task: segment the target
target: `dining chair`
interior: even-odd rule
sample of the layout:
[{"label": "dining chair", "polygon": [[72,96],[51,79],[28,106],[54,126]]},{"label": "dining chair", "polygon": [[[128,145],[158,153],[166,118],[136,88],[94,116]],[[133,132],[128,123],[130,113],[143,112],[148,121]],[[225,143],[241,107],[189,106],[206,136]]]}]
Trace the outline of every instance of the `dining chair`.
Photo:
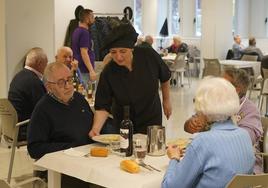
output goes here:
[{"label": "dining chair", "polygon": [[220,63],[218,59],[211,59],[203,58],[204,62],[204,67],[202,77],[209,76],[220,76],[221,74],[221,67]]},{"label": "dining chair", "polygon": [[265,97],[266,101],[266,109],[265,114],[268,115],[268,99],[267,101],[268,93],[268,69],[262,68],[263,76],[263,80],[261,84],[261,88],[259,100],[258,106],[261,113],[262,110],[263,104],[263,100]]},{"label": "dining chair", "polygon": [[18,122],[18,118],[17,113],[15,109],[9,100],[5,98],[1,98],[0,101],[0,114],[1,122],[0,120],[2,132],[2,138],[4,138],[6,142],[8,142],[12,144],[11,149],[11,155],[10,160],[8,173],[7,182],[10,183],[13,167],[14,160],[16,147],[27,145],[27,141],[19,141],[18,143],[18,137],[19,127],[28,123],[30,119],[20,122]]},{"label": "dining chair", "polygon": [[241,60],[244,61],[257,61],[258,57],[257,55],[249,55],[246,54],[242,55],[242,56]]},{"label": "dining chair", "polygon": [[188,76],[187,75],[188,80],[188,84],[190,88],[190,77],[189,66],[187,66],[187,64],[185,60],[187,53],[178,53],[175,58],[174,62],[169,64],[169,68],[172,74],[172,78],[176,80],[177,84],[179,79],[179,75],[180,77],[180,84],[183,88],[184,83],[183,82],[184,74],[187,70]]},{"label": "dining chair", "polygon": [[[27,179],[15,184],[10,185],[9,183],[1,179],[0,180],[0,188],[19,188],[25,185],[32,183],[36,183],[38,182],[38,187],[43,188],[47,187],[46,186],[46,183],[41,179],[36,177],[32,177],[32,178]],[[37,184],[33,184],[35,185]],[[37,186],[33,186],[35,187]]]},{"label": "dining chair", "polygon": [[240,174],[236,174],[227,185],[226,188],[249,188],[253,186],[255,187],[262,188],[268,188],[268,174],[260,174],[254,175]]},{"label": "dining chair", "polygon": [[261,141],[261,146],[262,144],[261,150],[262,148],[261,154],[263,158],[263,169],[265,173],[268,173],[268,117],[262,117],[261,120],[263,128],[263,135]]}]

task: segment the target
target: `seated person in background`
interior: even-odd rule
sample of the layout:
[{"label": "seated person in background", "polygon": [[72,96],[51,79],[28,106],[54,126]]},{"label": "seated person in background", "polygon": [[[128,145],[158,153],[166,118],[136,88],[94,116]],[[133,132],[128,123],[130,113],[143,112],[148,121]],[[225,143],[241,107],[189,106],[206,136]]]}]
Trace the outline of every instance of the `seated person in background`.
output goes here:
[{"label": "seated person in background", "polygon": [[[11,82],[8,94],[8,98],[16,110],[18,115],[18,122],[26,120],[30,118],[35,106],[39,100],[46,92],[45,88],[42,81],[43,73],[48,61],[45,52],[40,48],[36,47],[31,49],[28,53],[26,57],[25,67],[19,72],[15,75]],[[20,127],[19,131],[18,140],[26,140],[27,130],[26,125]]]},{"label": "seated person in background", "polygon": [[[223,77],[227,80],[232,83],[234,87],[235,87],[240,99],[240,107],[239,111],[236,116],[236,119],[238,126],[246,130],[249,134],[253,145],[256,149],[257,152],[260,152],[260,140],[263,132],[260,113],[258,109],[255,104],[246,97],[247,90],[250,83],[250,80],[248,75],[245,71],[241,69],[230,68],[225,70]],[[184,131],[191,133],[199,132],[204,130],[208,123],[204,116],[198,114],[187,120],[184,126]],[[256,156],[256,160],[254,168],[254,173],[263,173],[262,165],[262,161],[260,156]]]},{"label": "seated person in background", "polygon": [[242,54],[249,55],[257,55],[258,57],[258,59],[256,60],[260,61],[261,61],[261,60],[263,56],[263,54],[261,50],[260,49],[256,47],[256,39],[254,37],[250,37],[252,38],[249,38],[249,46],[242,51]]},{"label": "seated person in background", "polygon": [[174,36],[173,39],[173,44],[169,47],[167,49],[169,54],[170,53],[176,53],[176,54],[180,52],[188,52],[188,46],[187,44],[182,42],[180,37],[176,36]]},{"label": "seated person in background", "polygon": [[244,47],[241,43],[241,39],[239,35],[235,35],[237,36],[234,36],[234,43],[232,47],[233,52],[234,56],[233,59],[241,59],[242,53],[242,49],[243,51]]},{"label": "seated person in background", "polygon": [[145,40],[139,45],[137,46],[142,47],[147,47],[152,48],[153,41],[153,37],[151,35],[147,35],[146,37],[145,35]]},{"label": "seated person in background", "polygon": [[73,58],[73,52],[71,48],[66,46],[62,46],[64,47],[60,47],[57,51],[57,53],[55,57],[56,61],[56,62],[65,64],[71,71],[73,74],[73,71],[79,71],[78,66],[78,61]]},{"label": "seated person in background", "polygon": [[237,174],[251,174],[253,171],[253,167],[255,159],[250,137],[245,130],[235,125],[230,117],[239,112],[239,98],[234,87],[233,87],[231,83],[222,78],[204,78],[201,82],[196,91],[194,104],[196,113],[202,114],[210,123],[209,130],[198,134],[187,147],[184,158],[180,161],[180,148],[175,145],[169,145],[168,148],[167,153],[170,159],[170,162],[162,183],[162,188],[187,188],[191,187],[214,188],[222,188]]},{"label": "seated person in background", "polygon": [[71,48],[69,47],[64,46],[64,47],[59,48],[55,57],[56,61],[56,62],[65,64],[71,71],[72,75],[76,74],[75,76],[77,77],[79,82],[81,83],[82,82],[81,73],[78,67],[78,61],[73,58],[73,52]]},{"label": "seated person in background", "polygon": [[74,92],[73,83],[73,78],[70,69],[65,65],[61,63],[50,63],[45,70],[44,75],[44,82],[48,93],[42,97],[36,106],[32,115],[29,127],[28,128],[28,151],[31,157],[37,159],[48,153],[73,147],[92,143],[88,136],[88,133],[91,128],[93,120],[93,113],[90,108],[88,103],[83,96],[76,92]]},{"label": "seated person in background", "polygon": [[144,40],[143,36],[138,36],[137,40],[135,44],[135,46],[137,46],[141,44],[142,44],[142,43]]},{"label": "seated person in background", "polygon": [[263,57],[261,61],[261,74],[264,79],[264,76],[262,68],[267,69],[268,69],[268,55],[267,55],[263,56]]},{"label": "seated person in background", "polygon": [[110,53],[109,53],[104,57],[103,62],[103,66],[107,65],[111,60],[112,62],[112,58]]}]

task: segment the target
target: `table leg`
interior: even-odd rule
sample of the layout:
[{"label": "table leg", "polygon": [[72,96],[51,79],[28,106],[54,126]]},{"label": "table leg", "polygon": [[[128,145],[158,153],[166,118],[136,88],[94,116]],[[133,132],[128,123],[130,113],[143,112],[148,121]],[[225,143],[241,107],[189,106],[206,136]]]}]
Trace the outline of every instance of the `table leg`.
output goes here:
[{"label": "table leg", "polygon": [[48,170],[48,188],[60,188],[61,186],[61,174],[57,172],[50,170]]}]

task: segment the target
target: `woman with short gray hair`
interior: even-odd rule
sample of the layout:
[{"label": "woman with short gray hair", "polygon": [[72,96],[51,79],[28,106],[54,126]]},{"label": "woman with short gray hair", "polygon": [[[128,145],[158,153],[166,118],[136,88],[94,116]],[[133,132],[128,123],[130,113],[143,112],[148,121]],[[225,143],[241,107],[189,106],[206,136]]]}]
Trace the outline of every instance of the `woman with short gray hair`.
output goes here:
[{"label": "woman with short gray hair", "polygon": [[175,145],[169,145],[168,148],[167,153],[170,159],[171,159],[162,183],[162,188],[173,188],[177,187],[186,188],[190,187],[203,188],[221,188],[225,187],[232,177],[239,173],[246,174],[251,174],[253,171],[253,167],[255,159],[250,137],[246,131],[235,125],[231,119],[231,116],[235,115],[239,110],[239,98],[233,85],[229,82],[222,78],[210,78],[212,77],[202,80],[195,94],[194,106],[197,113],[202,113],[209,123],[208,130],[198,134],[187,148],[184,158],[180,161],[180,148]]}]

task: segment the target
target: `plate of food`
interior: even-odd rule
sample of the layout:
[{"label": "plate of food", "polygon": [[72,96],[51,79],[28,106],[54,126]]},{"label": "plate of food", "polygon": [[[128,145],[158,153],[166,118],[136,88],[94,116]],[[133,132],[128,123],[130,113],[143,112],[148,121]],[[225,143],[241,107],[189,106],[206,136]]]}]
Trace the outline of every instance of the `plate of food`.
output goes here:
[{"label": "plate of food", "polygon": [[104,134],[100,135],[92,137],[92,141],[93,140],[97,142],[105,144],[109,144],[111,142],[115,141],[119,141],[120,139],[120,135],[118,134]]},{"label": "plate of food", "polygon": [[187,138],[177,138],[179,139],[172,140],[167,143],[167,145],[175,145],[179,146],[180,149],[186,149],[187,145],[189,144],[191,140]]}]

